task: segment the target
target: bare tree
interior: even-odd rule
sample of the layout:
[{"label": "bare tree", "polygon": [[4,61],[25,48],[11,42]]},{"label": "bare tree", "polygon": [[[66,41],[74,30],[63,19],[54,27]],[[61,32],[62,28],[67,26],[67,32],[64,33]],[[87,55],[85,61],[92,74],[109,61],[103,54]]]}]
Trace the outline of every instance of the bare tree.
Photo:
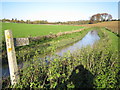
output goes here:
[{"label": "bare tree", "polygon": [[100,13],[102,14],[99,13],[94,15],[90,18],[90,23],[92,23],[102,21],[107,21],[112,20],[112,15],[111,15],[107,13]]},{"label": "bare tree", "polygon": [[109,14],[108,17],[108,21],[112,20],[112,15]]}]

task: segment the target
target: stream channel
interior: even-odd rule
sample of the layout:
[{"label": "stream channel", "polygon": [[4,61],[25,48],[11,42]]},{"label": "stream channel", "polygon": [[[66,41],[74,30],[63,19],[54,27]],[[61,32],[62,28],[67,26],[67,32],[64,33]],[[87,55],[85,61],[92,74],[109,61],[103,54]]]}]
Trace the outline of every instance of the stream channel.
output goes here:
[{"label": "stream channel", "polygon": [[[69,45],[61,48],[56,51],[56,54],[60,56],[64,56],[62,55],[68,51],[70,51],[70,53],[74,52],[74,51],[82,48],[88,46],[88,45],[93,46],[94,43],[100,39],[99,35],[98,37],[98,32],[95,30],[91,30],[93,31],[90,31],[79,41],[75,43]],[[10,75],[9,70],[9,69],[8,65],[4,65],[3,67],[2,65],[2,77],[6,77]],[[21,67],[21,63],[20,62],[19,67]]]}]

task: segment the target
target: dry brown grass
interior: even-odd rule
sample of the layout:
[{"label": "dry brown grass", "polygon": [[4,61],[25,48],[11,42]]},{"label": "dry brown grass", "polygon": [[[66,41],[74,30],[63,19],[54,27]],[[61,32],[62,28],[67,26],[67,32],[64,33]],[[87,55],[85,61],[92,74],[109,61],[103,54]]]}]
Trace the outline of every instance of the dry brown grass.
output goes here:
[{"label": "dry brown grass", "polygon": [[[107,22],[103,22],[95,24],[89,24],[81,25],[79,26],[92,27],[105,27],[112,31],[113,32],[117,33],[118,35],[118,21],[109,21]],[[120,21],[119,22],[120,24]]]}]

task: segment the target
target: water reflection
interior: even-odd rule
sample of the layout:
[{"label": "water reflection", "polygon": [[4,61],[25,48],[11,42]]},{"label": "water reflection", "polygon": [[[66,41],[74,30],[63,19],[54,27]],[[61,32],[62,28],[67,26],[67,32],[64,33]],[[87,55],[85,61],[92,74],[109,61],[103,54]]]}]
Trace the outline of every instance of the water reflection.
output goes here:
[{"label": "water reflection", "polygon": [[95,42],[99,40],[101,38],[98,36],[98,32],[95,30],[91,30],[93,31],[88,32],[84,38],[71,46],[65,48],[65,47],[60,50],[58,50],[56,54],[62,56],[63,56],[64,53],[68,51],[72,52],[71,53],[78,49],[83,48],[81,47],[86,47],[88,45],[92,46]]},{"label": "water reflection", "polygon": [[9,74],[9,69],[8,65],[4,65],[3,67],[2,65],[2,76],[7,77],[10,73]]},{"label": "water reflection", "polygon": [[[88,45],[92,46],[95,42],[99,40],[100,38],[98,35],[97,31],[95,30],[91,30],[93,31],[88,32],[85,37],[81,40],[75,43],[70,46],[66,46],[61,49],[57,50],[56,54],[60,56],[64,56],[62,55],[68,51],[72,52],[71,53],[78,49],[83,48],[81,47],[86,47]],[[9,69],[8,65],[4,65],[2,68],[2,76],[7,77],[5,76],[9,76]],[[47,64],[49,62],[47,58],[50,58],[52,60],[54,58],[56,58],[52,56],[52,57],[49,55],[47,55],[38,59],[41,59],[45,57],[46,59]],[[22,68],[23,64],[21,63],[17,66],[20,68]]]},{"label": "water reflection", "polygon": [[[2,76],[4,77],[8,77],[10,74],[9,69],[9,65],[7,63],[6,65],[2,65]],[[18,65],[18,69],[22,68],[23,67],[23,63],[19,63]]]}]

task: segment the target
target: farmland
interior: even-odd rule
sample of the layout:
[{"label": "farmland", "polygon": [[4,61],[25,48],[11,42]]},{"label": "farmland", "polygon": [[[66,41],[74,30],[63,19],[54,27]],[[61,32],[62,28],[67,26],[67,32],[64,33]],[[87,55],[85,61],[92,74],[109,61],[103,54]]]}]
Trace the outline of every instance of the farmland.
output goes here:
[{"label": "farmland", "polygon": [[116,2],[100,2],[102,1],[96,2],[77,2],[76,0],[72,0],[65,2],[61,0],[56,1],[42,2],[37,1],[33,3],[33,0],[22,2],[22,0],[17,0],[20,2],[8,2],[3,0],[1,3],[1,10],[2,12],[0,20],[1,47],[0,60],[0,89],[10,89],[8,88],[22,89],[27,88],[31,90],[34,89],[53,89],[58,90],[85,89],[97,89],[95,90],[108,89],[119,90],[120,86],[120,47],[119,49],[120,41],[120,36],[119,27],[120,21],[118,13],[120,3]]},{"label": "farmland", "polygon": [[42,25],[28,24],[22,24],[18,23],[20,24],[16,23],[2,23],[2,31],[3,31],[7,29],[8,29],[12,30],[13,34],[13,35],[15,38],[22,37],[26,37],[33,36],[31,37],[40,36],[51,34],[55,34],[55,33],[68,31],[77,30],[82,28],[84,27],[78,26],[74,26],[60,25]]},{"label": "farmland", "polygon": [[[93,27],[90,23],[90,27],[82,31],[70,34],[64,35],[54,38],[43,38],[39,40],[30,42],[30,45],[21,47],[16,47],[16,50],[17,62],[21,61],[25,63],[24,64],[23,68],[19,70],[20,72],[20,81],[16,86],[16,88],[47,88],[45,89],[54,88],[78,88],[82,87],[93,88],[119,88],[120,86],[119,72],[118,49],[118,38],[120,38],[110,31],[105,29],[104,26],[100,27]],[[78,26],[56,25],[37,25],[25,24],[7,23],[3,23],[3,30],[8,28],[13,30],[14,37],[28,37],[29,35],[36,36],[43,35],[47,35],[52,34],[49,32],[56,33],[63,32],[67,31],[78,30],[85,27],[89,27],[88,26],[82,25],[84,26]],[[73,54],[69,53],[69,52],[62,56],[62,57],[58,56],[55,54],[56,50],[69,44],[74,43],[80,40],[91,30],[97,30],[98,34],[101,38],[99,42],[94,44],[94,48],[88,47],[75,51]],[[50,60],[48,66],[45,62],[46,58],[39,58],[48,54],[52,55],[51,56],[51,57],[55,56],[57,58],[55,58],[51,61],[49,56],[46,60]],[[12,87],[10,84],[10,80],[8,79],[3,81],[4,88]],[[115,32],[117,28],[115,30],[111,28],[114,32]],[[22,28],[22,32],[20,32],[21,30],[21,26]]]},{"label": "farmland", "polygon": [[118,35],[118,25],[119,27],[118,23],[120,23],[120,21],[111,21],[107,22],[104,22],[93,24],[80,25],[78,26],[91,27],[106,27],[112,31],[113,32],[117,33]]}]

